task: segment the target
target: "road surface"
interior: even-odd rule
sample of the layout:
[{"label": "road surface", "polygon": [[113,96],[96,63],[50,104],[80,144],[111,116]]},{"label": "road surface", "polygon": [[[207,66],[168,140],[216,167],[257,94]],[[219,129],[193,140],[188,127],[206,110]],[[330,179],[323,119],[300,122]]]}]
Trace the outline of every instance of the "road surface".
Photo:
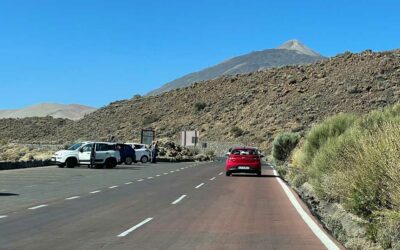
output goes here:
[{"label": "road surface", "polygon": [[[138,164],[130,166],[120,166],[115,169],[88,169],[83,167],[72,169],[61,169],[52,167],[4,171],[0,171],[0,249],[122,249],[198,250],[271,249],[343,249],[340,245],[325,234],[313,219],[307,222],[310,217],[306,208],[297,198],[290,200],[283,186],[271,168],[264,166],[262,178],[249,175],[235,175],[227,178],[224,173],[223,163],[160,163],[155,165],[145,164]],[[312,230],[308,224],[313,223],[317,227]],[[299,210],[307,211],[301,217]]]}]

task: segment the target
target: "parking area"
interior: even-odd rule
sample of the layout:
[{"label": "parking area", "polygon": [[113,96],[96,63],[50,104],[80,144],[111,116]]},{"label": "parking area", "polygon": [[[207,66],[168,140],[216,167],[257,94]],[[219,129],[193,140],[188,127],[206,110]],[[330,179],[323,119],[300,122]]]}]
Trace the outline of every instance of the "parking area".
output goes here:
[{"label": "parking area", "polygon": [[[159,163],[155,164],[145,163],[138,163],[131,165],[119,165],[113,169],[89,169],[85,165],[70,169],[68,168],[59,168],[56,166],[0,171],[0,196],[1,200],[0,207],[0,214],[15,209],[19,207],[24,208],[28,206],[36,204],[41,200],[50,201],[71,195],[90,192],[94,190],[100,189],[121,183],[122,184],[132,181],[153,176],[161,175],[165,172],[175,170],[185,164],[181,163]],[[193,165],[199,163],[186,163],[186,165]]]}]

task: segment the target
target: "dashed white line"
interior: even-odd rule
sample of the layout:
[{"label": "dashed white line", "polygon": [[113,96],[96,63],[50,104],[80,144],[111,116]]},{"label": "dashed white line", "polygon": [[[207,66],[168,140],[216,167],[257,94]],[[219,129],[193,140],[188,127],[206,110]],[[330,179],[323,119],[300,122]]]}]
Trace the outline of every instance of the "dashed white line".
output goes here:
[{"label": "dashed white line", "polygon": [[174,173],[176,171],[170,171],[170,173]]},{"label": "dashed white line", "polygon": [[109,189],[113,189],[119,187],[117,186],[110,186]]},{"label": "dashed white line", "polygon": [[0,219],[8,217],[8,215],[0,215]]},{"label": "dashed white line", "polygon": [[199,184],[199,185],[195,187],[197,189],[204,185],[204,183],[203,183]]},{"label": "dashed white line", "polygon": [[158,175],[157,173],[156,177],[160,177],[159,173]]},{"label": "dashed white line", "polygon": [[41,204],[43,205],[39,205],[34,207],[28,208],[29,210],[33,210],[45,207],[49,206],[46,204]]},{"label": "dashed white line", "polygon": [[224,172],[220,172],[219,175],[222,175],[223,173]]},{"label": "dashed white line", "polygon": [[128,235],[130,233],[147,223],[151,221],[154,218],[148,218],[138,224],[127,230],[118,235],[118,237],[124,237]]},{"label": "dashed white line", "polygon": [[139,182],[143,181],[145,179],[138,179],[140,180],[136,180]]},{"label": "dashed white line", "polygon": [[133,183],[131,182],[126,182],[125,185],[129,185]]},{"label": "dashed white line", "polygon": [[100,190],[96,190],[89,193],[93,194],[98,193],[102,191]]},{"label": "dashed white line", "polygon": [[273,169],[273,171],[274,175],[278,177],[276,179],[284,191],[286,195],[290,201],[301,217],[309,227],[312,231],[327,248],[328,249],[334,250],[338,250],[340,249],[328,236],[313,220],[304,210],[288,187],[279,177],[279,175],[275,169]]},{"label": "dashed white line", "polygon": [[185,168],[180,168],[182,170]]},{"label": "dashed white line", "polygon": [[168,175],[168,173],[163,173],[164,175]]},{"label": "dashed white line", "polygon": [[178,203],[186,197],[186,195],[182,195],[182,196],[178,198],[178,199],[171,203],[173,205],[177,204]]},{"label": "dashed white line", "polygon": [[64,200],[72,200],[80,198],[80,196],[71,196],[73,197],[69,197]]},{"label": "dashed white line", "polygon": [[153,177],[147,177],[147,179],[153,179]]},{"label": "dashed white line", "polygon": [[216,179],[216,177],[213,177],[210,179],[211,181]]}]

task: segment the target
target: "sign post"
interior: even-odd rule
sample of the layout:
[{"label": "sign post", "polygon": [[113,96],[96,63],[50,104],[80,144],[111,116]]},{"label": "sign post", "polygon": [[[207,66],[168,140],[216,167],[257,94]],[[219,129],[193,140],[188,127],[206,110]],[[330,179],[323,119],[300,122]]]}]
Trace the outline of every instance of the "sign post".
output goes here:
[{"label": "sign post", "polygon": [[141,144],[151,145],[152,143],[155,139],[155,130],[151,129],[142,129],[141,134]]}]

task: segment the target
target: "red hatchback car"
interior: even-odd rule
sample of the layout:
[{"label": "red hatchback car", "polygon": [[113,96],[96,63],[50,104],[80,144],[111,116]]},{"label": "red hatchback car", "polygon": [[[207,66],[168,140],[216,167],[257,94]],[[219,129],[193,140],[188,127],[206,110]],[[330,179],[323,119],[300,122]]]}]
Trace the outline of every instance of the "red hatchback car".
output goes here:
[{"label": "red hatchback car", "polygon": [[233,173],[257,173],[258,176],[261,176],[261,157],[262,157],[256,148],[237,147],[232,149],[228,156],[226,163],[226,176],[230,176]]}]

